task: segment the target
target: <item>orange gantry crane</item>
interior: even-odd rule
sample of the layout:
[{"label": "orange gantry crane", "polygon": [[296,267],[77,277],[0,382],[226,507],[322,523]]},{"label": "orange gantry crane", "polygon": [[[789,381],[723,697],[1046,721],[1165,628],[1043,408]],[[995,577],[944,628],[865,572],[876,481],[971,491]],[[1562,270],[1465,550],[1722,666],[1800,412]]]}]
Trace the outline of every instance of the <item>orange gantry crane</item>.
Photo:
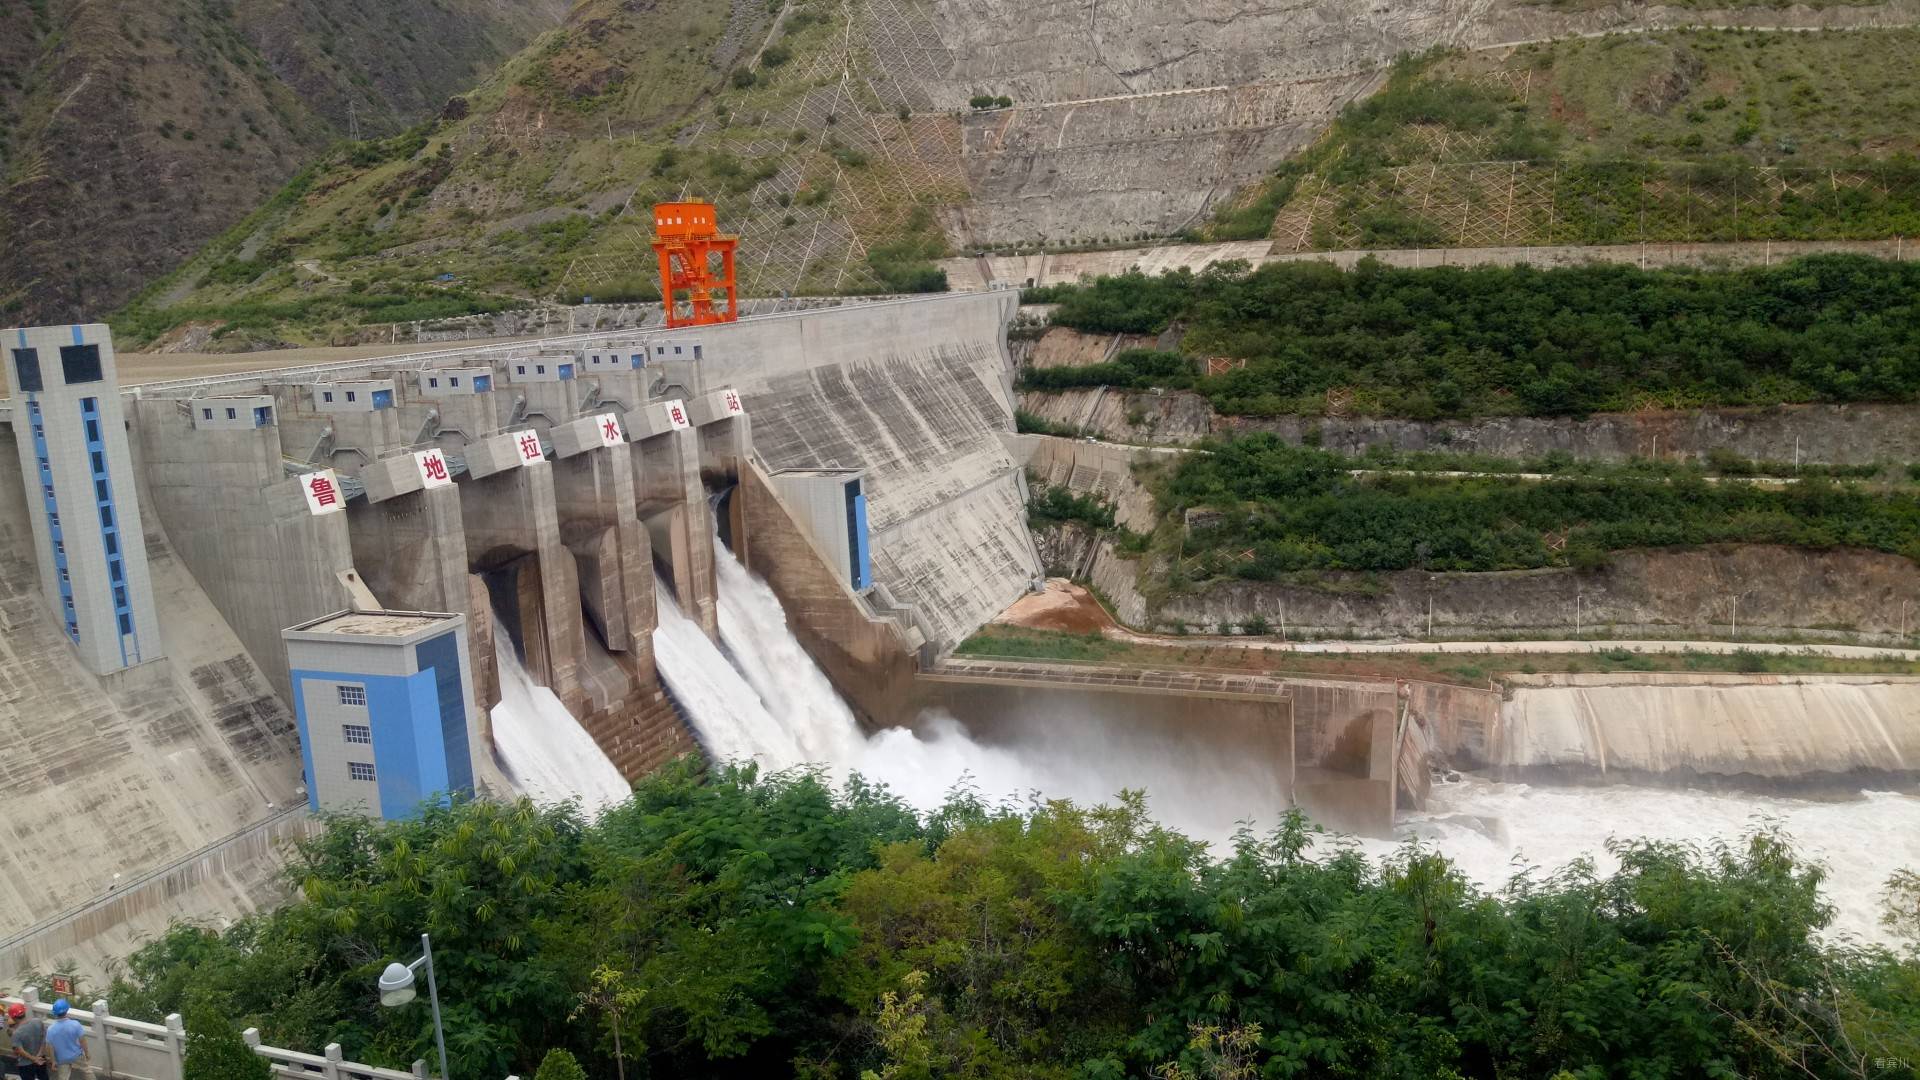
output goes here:
[{"label": "orange gantry crane", "polygon": [[658,254],[667,327],[678,327],[728,322],[737,319],[737,292],[734,259],[739,237],[718,232],[715,205],[703,202],[656,203],[653,247]]}]

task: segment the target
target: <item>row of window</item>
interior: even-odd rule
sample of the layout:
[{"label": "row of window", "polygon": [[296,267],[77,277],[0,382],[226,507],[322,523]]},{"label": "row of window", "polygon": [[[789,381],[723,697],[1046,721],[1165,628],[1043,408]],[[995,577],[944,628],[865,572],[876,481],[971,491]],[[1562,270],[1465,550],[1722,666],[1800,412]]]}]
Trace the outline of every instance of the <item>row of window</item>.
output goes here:
[{"label": "row of window", "polygon": [[[52,477],[42,415],[38,402],[29,401],[26,408],[43,492],[43,506],[48,519],[50,540],[53,546],[65,632],[76,646],[80,639],[63,534]],[[21,352],[30,350],[15,350],[17,362]]]},{"label": "row of window", "polygon": [[[364,686],[340,684],[335,687],[340,705],[364,707],[367,702]],[[342,740],[348,744],[370,746],[372,742],[370,725],[342,724]],[[375,769],[371,763],[359,762],[349,762],[347,766],[350,780],[371,782],[375,780]]]},{"label": "row of window", "polygon": [[[100,381],[104,378],[98,345],[83,344],[60,347],[63,380],[66,385],[76,385]],[[23,392],[42,392],[45,385],[36,348],[14,348],[12,352],[19,379],[19,389]]]},{"label": "row of window", "polygon": [[119,633],[124,637],[133,633],[133,621],[129,597],[125,584],[124,558],[117,543],[117,526],[114,513],[110,479],[104,456],[104,445],[100,437],[98,399],[89,397],[81,399],[81,412],[89,436],[88,447],[104,549],[106,553],[109,578],[113,586],[114,604]]}]

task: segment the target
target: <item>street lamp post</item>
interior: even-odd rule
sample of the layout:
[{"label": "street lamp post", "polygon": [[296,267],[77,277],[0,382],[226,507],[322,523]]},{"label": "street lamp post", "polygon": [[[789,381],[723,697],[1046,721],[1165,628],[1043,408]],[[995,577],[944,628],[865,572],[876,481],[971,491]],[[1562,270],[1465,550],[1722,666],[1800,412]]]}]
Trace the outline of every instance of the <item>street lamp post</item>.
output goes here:
[{"label": "street lamp post", "polygon": [[388,1007],[398,1007],[411,1001],[418,995],[414,985],[416,972],[424,967],[427,980],[442,1080],[450,1080],[435,974],[433,968],[429,935],[421,934],[422,957],[408,964],[390,963],[378,979],[381,1005]]}]

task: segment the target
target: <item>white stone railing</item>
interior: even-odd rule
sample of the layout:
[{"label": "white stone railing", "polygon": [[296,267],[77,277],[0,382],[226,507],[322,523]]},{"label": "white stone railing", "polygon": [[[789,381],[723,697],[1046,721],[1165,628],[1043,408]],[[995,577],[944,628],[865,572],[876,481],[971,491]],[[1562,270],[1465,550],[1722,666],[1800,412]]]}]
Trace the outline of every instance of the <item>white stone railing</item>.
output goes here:
[{"label": "white stone railing", "polygon": [[[85,1026],[89,1062],[99,1080],[182,1080],[186,1036],[180,1015],[170,1013],[161,1024],[112,1017],[107,1001],[99,999],[91,1010],[72,1008],[68,1015]],[[415,1061],[409,1072],[346,1061],[338,1043],[329,1044],[320,1056],[262,1045],[257,1029],[249,1028],[242,1035],[257,1055],[267,1059],[279,1080],[424,1080],[429,1076],[425,1060]],[[17,998],[0,996],[0,1004],[24,1003],[33,1013],[49,1017],[52,1003],[41,1000],[36,989],[28,987]]]}]

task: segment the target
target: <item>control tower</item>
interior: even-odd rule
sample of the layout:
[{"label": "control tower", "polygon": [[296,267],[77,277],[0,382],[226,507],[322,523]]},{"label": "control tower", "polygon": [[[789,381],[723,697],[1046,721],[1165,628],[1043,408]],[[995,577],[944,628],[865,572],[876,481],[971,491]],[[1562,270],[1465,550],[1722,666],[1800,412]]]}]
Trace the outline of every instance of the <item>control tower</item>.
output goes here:
[{"label": "control tower", "polygon": [[[654,206],[656,235],[652,245],[659,255],[665,323],[670,328],[736,321],[738,310],[734,260],[739,237],[718,232],[715,205],[702,202],[659,203]],[[715,301],[724,298],[724,308],[716,307]]]},{"label": "control tower", "polygon": [[161,657],[162,650],[149,577],[141,515],[120,398],[110,329],[102,324],[0,330],[16,404],[14,429],[29,503],[38,503],[31,517],[43,592],[87,668],[100,676]]}]

